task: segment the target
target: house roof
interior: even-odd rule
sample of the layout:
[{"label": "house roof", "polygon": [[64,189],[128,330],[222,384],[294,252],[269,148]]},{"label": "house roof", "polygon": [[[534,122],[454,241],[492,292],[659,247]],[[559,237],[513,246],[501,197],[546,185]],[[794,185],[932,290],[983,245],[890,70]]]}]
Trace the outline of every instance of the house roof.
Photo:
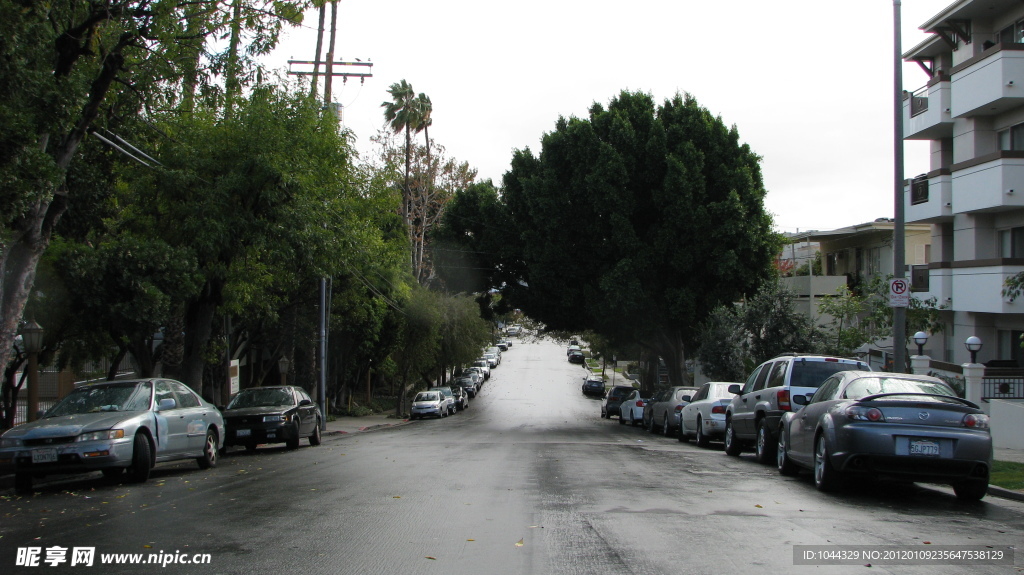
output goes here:
[{"label": "house roof", "polygon": [[[790,239],[794,242],[809,241],[818,242],[822,241],[843,239],[860,235],[874,234],[880,232],[893,232],[895,225],[894,220],[887,218],[880,218],[874,221],[827,231],[819,231],[813,230],[806,232],[791,235]],[[905,233],[930,232],[930,224],[905,224]]]}]

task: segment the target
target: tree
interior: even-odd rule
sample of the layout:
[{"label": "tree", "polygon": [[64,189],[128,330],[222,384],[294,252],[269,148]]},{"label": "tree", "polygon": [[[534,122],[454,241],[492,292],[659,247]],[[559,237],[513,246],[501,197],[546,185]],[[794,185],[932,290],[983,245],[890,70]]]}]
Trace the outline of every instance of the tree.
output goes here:
[{"label": "tree", "polygon": [[[156,2],[149,0],[72,1],[51,3],[16,0],[0,4],[0,124],[4,126],[0,139],[0,251],[0,357],[9,357],[18,325],[30,293],[39,261],[76,191],[66,180],[70,167],[79,157],[79,146],[94,127],[108,118],[131,114],[153,101],[174,101],[177,88],[183,85],[186,99],[199,81],[196,64],[203,40],[233,21],[226,8],[218,1]],[[275,44],[282,20],[301,18],[302,2],[259,2],[264,5],[247,16],[244,28],[253,31],[248,50],[255,54]],[[131,95],[116,106],[104,109],[113,94]]]},{"label": "tree", "polygon": [[858,347],[873,340],[869,331],[861,326],[861,319],[866,313],[868,309],[866,298],[853,294],[846,285],[838,287],[833,296],[822,298],[818,306],[819,313],[831,317],[830,323],[831,331],[825,338],[825,345],[822,351],[827,354],[845,357],[851,356]]},{"label": "tree", "polygon": [[763,205],[765,194],[757,155],[739,141],[739,133],[701,107],[692,96],[678,94],[656,107],[652,96],[624,91],[607,105],[593,104],[588,119],[559,118],[553,132],[544,135],[539,157],[527,149],[514,152],[511,170],[505,175],[502,201],[509,224],[483,231],[505,247],[488,283],[501,289],[512,305],[555,329],[579,331],[589,328],[606,337],[613,344],[636,341],[664,358],[673,385],[685,382],[684,347],[696,343],[697,325],[719,304],[740,300],[773,275],[773,262],[782,244]]},{"label": "tree", "polygon": [[414,130],[418,131],[421,119],[421,106],[417,103],[413,87],[404,79],[389,86],[388,93],[392,96],[392,101],[382,103],[385,118],[391,128],[396,134],[404,132],[405,148],[405,167],[402,210],[403,218],[407,228],[411,229],[410,210],[411,201],[410,176],[412,153],[411,149],[412,143],[411,135]]}]

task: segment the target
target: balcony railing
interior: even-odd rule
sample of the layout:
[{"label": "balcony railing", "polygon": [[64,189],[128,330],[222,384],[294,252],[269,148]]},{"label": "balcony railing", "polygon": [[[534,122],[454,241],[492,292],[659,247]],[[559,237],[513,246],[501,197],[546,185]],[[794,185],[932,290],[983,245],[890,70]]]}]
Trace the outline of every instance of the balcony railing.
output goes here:
[{"label": "balcony railing", "polygon": [[913,178],[911,186],[911,205],[915,205],[928,202],[929,200],[929,181],[927,175],[923,175]]},{"label": "balcony railing", "polygon": [[986,401],[990,399],[1011,399],[1015,400],[1024,399],[1024,377],[994,377],[984,376],[982,383],[982,399]]},{"label": "balcony railing", "polygon": [[929,265],[915,265],[911,267],[911,292],[925,292],[930,291],[930,280]]},{"label": "balcony railing", "polygon": [[912,95],[910,103],[910,116],[913,117],[923,113],[927,111],[929,102],[928,94],[929,88],[925,87],[920,89]]}]

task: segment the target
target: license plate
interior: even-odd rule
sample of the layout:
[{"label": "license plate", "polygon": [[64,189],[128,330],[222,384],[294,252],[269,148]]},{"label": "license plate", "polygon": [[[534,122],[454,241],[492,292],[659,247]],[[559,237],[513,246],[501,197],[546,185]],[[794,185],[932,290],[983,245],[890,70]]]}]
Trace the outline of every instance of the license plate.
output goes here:
[{"label": "license plate", "polygon": [[236,437],[247,437],[251,435],[251,430],[247,429],[240,429],[236,431]]},{"label": "license plate", "polygon": [[276,438],[276,433],[271,432],[266,434],[268,439],[272,439]]},{"label": "license plate", "polygon": [[43,463],[53,463],[58,461],[57,449],[51,448],[49,449],[40,449],[32,451],[32,462],[36,464]]},{"label": "license plate", "polygon": [[937,442],[925,440],[912,440],[910,443],[910,455],[933,456],[939,456],[940,454],[939,444]]}]

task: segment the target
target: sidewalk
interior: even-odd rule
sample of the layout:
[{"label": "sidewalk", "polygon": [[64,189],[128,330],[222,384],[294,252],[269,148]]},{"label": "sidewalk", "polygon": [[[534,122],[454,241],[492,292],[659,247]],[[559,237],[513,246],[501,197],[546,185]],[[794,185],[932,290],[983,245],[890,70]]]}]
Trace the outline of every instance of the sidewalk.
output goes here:
[{"label": "sidewalk", "polygon": [[372,415],[359,417],[340,416],[335,418],[334,421],[328,421],[325,426],[324,435],[331,435],[352,434],[376,429],[405,424],[408,420],[402,419],[395,419],[393,414],[376,414]]}]

